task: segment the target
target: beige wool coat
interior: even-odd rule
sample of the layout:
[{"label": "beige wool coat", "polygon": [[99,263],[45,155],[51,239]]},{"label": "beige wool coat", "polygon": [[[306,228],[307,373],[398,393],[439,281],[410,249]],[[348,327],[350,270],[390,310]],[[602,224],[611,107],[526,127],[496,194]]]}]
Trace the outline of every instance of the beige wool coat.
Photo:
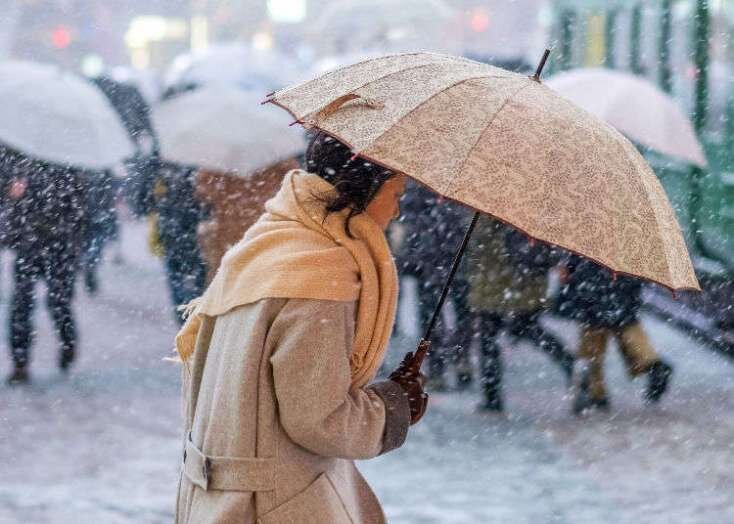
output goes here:
[{"label": "beige wool coat", "polygon": [[182,524],[231,523],[287,524],[381,523],[386,521],[378,500],[352,461],[371,458],[403,445],[410,421],[409,404],[399,385],[391,381],[377,382],[363,389],[350,390],[351,373],[349,358],[354,335],[356,303],[324,300],[271,298],[243,306],[217,317],[204,317],[193,355],[183,364],[185,416],[186,425],[175,522]]}]

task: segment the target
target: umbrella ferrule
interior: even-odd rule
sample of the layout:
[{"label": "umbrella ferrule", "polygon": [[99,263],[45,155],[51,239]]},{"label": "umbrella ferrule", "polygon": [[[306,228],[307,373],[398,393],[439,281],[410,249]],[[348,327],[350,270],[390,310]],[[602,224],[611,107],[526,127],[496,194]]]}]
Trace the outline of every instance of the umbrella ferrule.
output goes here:
[{"label": "umbrella ferrule", "polygon": [[539,83],[542,72],[545,66],[551,52],[551,50],[546,48],[544,52],[540,62],[534,74],[531,79]]}]

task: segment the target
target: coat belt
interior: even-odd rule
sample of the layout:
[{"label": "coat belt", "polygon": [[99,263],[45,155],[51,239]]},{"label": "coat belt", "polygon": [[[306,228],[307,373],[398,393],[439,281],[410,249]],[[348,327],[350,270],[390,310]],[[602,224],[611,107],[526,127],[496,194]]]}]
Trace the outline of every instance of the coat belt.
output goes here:
[{"label": "coat belt", "polygon": [[245,458],[211,457],[204,455],[188,438],[183,459],[183,472],[191,482],[204,490],[241,491],[255,492],[260,491],[269,491],[275,489],[275,475],[276,465],[274,459],[260,458]]}]

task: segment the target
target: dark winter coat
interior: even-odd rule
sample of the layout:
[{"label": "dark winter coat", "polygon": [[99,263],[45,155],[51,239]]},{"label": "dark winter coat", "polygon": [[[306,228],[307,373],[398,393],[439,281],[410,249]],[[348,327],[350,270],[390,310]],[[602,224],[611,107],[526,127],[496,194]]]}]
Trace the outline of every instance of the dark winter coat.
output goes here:
[{"label": "dark winter coat", "polygon": [[86,210],[88,214],[88,228],[85,242],[87,246],[96,241],[103,243],[117,235],[118,229],[117,210],[115,204],[115,193],[114,180],[111,172],[105,171],[97,173],[91,173],[87,178],[86,183],[88,188],[86,192]]},{"label": "dark winter coat", "polygon": [[561,290],[557,310],[560,315],[576,320],[591,327],[622,328],[636,321],[642,303],[641,298],[642,284],[640,280],[625,276],[619,276],[615,279],[610,271],[588,260],[573,256],[568,265],[568,280]]},{"label": "dark winter coat", "polygon": [[66,260],[76,260],[80,253],[88,226],[88,215],[86,211],[86,192],[83,174],[78,171],[52,166],[45,166],[30,171],[23,177],[27,184],[24,195],[15,201],[7,195],[12,181],[11,179],[4,184],[3,196],[6,241],[8,246],[20,253],[36,253],[46,251],[53,245],[63,246]]}]

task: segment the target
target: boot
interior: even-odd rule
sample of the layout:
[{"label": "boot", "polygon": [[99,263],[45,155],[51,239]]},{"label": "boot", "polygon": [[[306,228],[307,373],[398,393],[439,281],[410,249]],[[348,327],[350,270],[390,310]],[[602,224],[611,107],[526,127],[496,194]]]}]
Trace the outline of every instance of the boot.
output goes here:
[{"label": "boot", "polygon": [[608,411],[610,408],[610,403],[606,395],[592,397],[590,390],[589,365],[587,361],[579,359],[574,367],[572,378],[572,387],[575,391],[574,399],[572,409],[573,414],[577,416],[582,416],[594,410]]},{"label": "boot", "polygon": [[645,393],[645,401],[653,403],[659,401],[663,394],[667,391],[668,383],[673,371],[672,366],[662,360],[658,360],[651,365],[647,372],[648,376],[648,387]]},{"label": "boot", "polygon": [[607,396],[597,398],[590,396],[588,389],[582,389],[577,392],[574,400],[573,409],[574,415],[581,416],[596,410],[605,411],[609,411],[610,407],[610,403]]},{"label": "boot", "polygon": [[98,290],[98,283],[97,276],[94,270],[90,269],[86,269],[84,273],[84,282],[85,288],[88,294],[92,296],[97,294]]},{"label": "boot", "polygon": [[504,412],[504,407],[502,399],[498,392],[494,394],[485,394],[485,398],[483,402],[479,405],[478,409],[480,412],[493,413],[500,413]]},{"label": "boot", "polygon": [[30,379],[26,366],[20,366],[16,365],[13,372],[9,376],[7,379],[7,384],[10,386],[14,386],[21,385],[29,383]]},{"label": "boot", "polygon": [[560,365],[564,374],[565,379],[567,388],[571,388],[573,385],[573,378],[575,359],[572,355],[567,353],[560,361]]},{"label": "boot", "polygon": [[62,349],[60,358],[59,362],[59,366],[62,372],[67,372],[70,366],[74,360],[75,352],[74,348],[66,347]]}]

